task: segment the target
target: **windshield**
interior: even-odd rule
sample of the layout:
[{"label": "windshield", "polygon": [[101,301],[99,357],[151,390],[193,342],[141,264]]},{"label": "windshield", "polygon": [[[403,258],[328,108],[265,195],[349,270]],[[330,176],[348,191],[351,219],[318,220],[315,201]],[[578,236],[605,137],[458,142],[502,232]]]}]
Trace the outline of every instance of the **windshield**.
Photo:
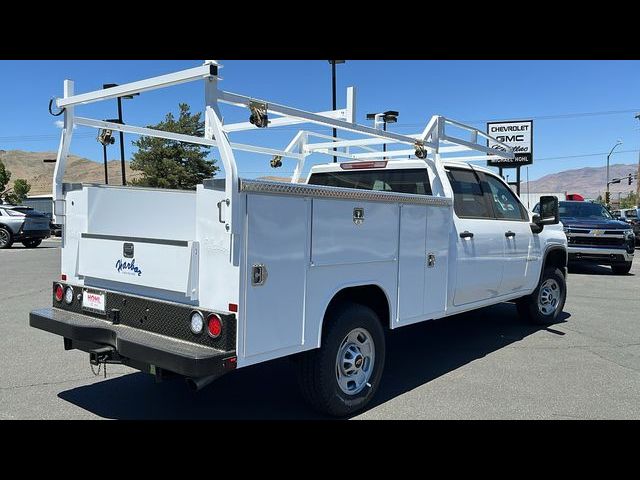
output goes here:
[{"label": "windshield", "polygon": [[559,213],[561,218],[566,217],[584,218],[593,219],[613,219],[612,215],[600,204],[587,202],[559,202]]},{"label": "windshield", "polygon": [[636,218],[638,217],[637,212],[636,210],[629,210],[625,211],[625,216],[628,218]]}]

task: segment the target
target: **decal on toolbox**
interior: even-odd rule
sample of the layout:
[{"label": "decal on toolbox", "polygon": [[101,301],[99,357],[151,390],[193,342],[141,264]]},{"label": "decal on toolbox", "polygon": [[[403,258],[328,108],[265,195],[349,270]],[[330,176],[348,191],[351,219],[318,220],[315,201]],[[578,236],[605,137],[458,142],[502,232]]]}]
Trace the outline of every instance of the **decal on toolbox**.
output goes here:
[{"label": "decal on toolbox", "polygon": [[140,276],[142,275],[142,271],[139,266],[135,264],[135,259],[132,259],[130,263],[125,260],[120,259],[115,262],[115,267],[118,272],[129,275],[134,275]]}]

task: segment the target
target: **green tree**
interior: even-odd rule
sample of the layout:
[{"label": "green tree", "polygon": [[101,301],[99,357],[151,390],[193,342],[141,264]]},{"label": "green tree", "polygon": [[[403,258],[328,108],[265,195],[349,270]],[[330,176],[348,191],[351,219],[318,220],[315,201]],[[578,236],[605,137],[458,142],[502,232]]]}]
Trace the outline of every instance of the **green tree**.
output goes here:
[{"label": "green tree", "polygon": [[[136,185],[160,188],[181,189],[193,189],[205,179],[212,177],[219,168],[215,165],[216,160],[206,160],[210,149],[204,146],[179,142],[172,140],[150,137],[142,137],[132,143],[139,150],[132,156],[131,169],[142,172],[142,178],[130,182]],[[205,126],[200,113],[191,114],[189,104],[181,103],[179,107],[179,114],[177,120],[171,112],[166,115],[164,121],[148,127],[159,130],[195,136],[203,136]]]},{"label": "green tree", "polygon": [[2,202],[12,204],[21,204],[26,199],[31,187],[25,179],[16,179],[13,184],[13,188],[6,188],[11,178],[11,172],[7,170],[2,162],[0,162],[0,203]]},{"label": "green tree", "polygon": [[631,208],[636,206],[637,204],[636,192],[630,192],[626,197],[622,198],[620,204],[620,208]]},{"label": "green tree", "polygon": [[11,177],[11,173],[5,168],[4,164],[0,161],[0,201],[1,201],[4,195],[6,188],[6,187],[9,182]]}]

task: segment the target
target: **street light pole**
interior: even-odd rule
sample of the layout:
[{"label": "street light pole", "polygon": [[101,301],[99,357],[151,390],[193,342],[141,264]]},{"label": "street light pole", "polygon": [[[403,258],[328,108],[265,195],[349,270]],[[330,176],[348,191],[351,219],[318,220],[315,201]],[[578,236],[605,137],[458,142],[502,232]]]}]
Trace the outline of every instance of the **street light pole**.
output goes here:
[{"label": "street light pole", "polygon": [[[339,64],[345,63],[345,60],[328,60],[332,67],[332,110],[336,111],[337,105],[337,101],[336,72],[336,64],[341,63]],[[332,132],[334,139],[337,135],[337,129],[333,127]],[[336,163],[337,161],[337,157],[333,155],[333,162]],[[336,149],[334,146],[333,150],[336,151]]]},{"label": "street light pole", "polygon": [[622,141],[618,140],[616,144],[613,147],[607,156],[606,171],[606,189],[605,202],[608,206],[610,202],[610,190],[609,192],[610,182],[609,169],[610,161],[610,157],[613,152],[618,146],[622,145]]},{"label": "street light pole", "polygon": [[[383,122],[383,131],[386,132],[387,130],[387,123],[386,118]],[[386,143],[384,143],[383,146],[383,152],[386,152]],[[383,158],[383,160],[385,159],[387,158]]]},{"label": "street light pole", "polygon": [[[640,208],[640,152],[639,150],[638,157],[638,169],[636,181],[636,206]],[[639,120],[640,120],[640,113],[639,113],[634,117]]]},{"label": "street light pole", "polygon": [[109,185],[108,176],[107,157],[107,145],[103,143],[103,156],[104,168],[105,184]]},{"label": "street light pole", "polygon": [[[125,159],[124,138],[124,134],[121,130],[119,133],[120,153],[121,159],[121,173],[122,185],[125,186],[126,184]],[[126,95],[122,97],[117,97],[118,121],[119,124],[123,124],[122,103],[123,98],[127,99],[131,99],[135,96],[139,95],[139,93],[135,93],[130,95]],[[118,84],[112,83],[108,84],[103,84],[103,89],[106,89],[118,86]]]},{"label": "street light pole", "polygon": [[[367,120],[374,120],[374,128],[378,129],[378,125],[382,124],[383,128],[383,131],[387,132],[387,123],[396,123],[399,115],[399,111],[388,111],[381,113],[371,113],[366,115]],[[387,143],[383,143],[383,152],[387,152],[386,144]],[[386,160],[386,157],[383,157],[383,160]]]},{"label": "street light pole", "polygon": [[[107,154],[107,146],[113,144],[115,141],[112,134],[112,130],[108,129],[100,129],[99,134],[97,138],[98,142],[103,146],[103,158],[104,166],[105,184],[109,184],[108,177],[108,170],[107,161],[108,163]],[[105,122],[116,122],[112,119],[109,119]]]},{"label": "street light pole", "polygon": [[[126,187],[125,159],[124,142],[124,133],[121,131],[119,131],[120,157],[121,155],[121,171],[122,185]],[[118,119],[120,124],[123,124],[122,107],[122,98],[118,96],[117,100],[118,112]]]}]

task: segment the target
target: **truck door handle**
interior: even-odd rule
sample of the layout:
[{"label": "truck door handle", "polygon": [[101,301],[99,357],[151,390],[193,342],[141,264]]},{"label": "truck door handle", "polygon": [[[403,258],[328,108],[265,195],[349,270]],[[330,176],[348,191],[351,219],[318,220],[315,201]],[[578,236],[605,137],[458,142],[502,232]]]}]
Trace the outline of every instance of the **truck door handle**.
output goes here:
[{"label": "truck door handle", "polygon": [[511,236],[511,238],[516,236],[516,233],[511,231],[507,231],[506,233],[505,231],[505,236],[506,238],[510,238]]},{"label": "truck door handle", "polygon": [[469,238],[473,238],[474,236],[473,232],[465,231],[459,234],[460,238],[464,238],[462,239]]},{"label": "truck door handle", "polygon": [[228,207],[230,204],[229,198],[224,200],[222,200],[217,203],[218,211],[218,217],[219,223],[226,223],[226,220],[223,220],[222,215],[222,205],[224,204]]}]

